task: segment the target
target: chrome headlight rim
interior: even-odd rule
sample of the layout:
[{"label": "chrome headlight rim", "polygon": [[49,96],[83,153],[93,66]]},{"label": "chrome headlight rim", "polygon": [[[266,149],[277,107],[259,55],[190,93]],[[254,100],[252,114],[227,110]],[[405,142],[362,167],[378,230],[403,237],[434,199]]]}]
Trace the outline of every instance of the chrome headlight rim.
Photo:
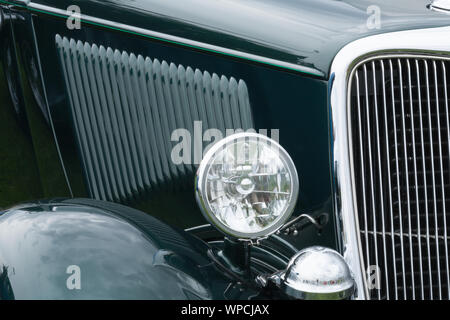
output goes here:
[{"label": "chrome headlight rim", "polygon": [[[214,225],[218,230],[226,235],[237,239],[250,240],[265,238],[278,231],[287,221],[291,216],[297,203],[299,190],[299,181],[297,171],[293,161],[288,153],[280,144],[264,135],[250,132],[240,132],[228,136],[214,144],[205,154],[198,168],[195,180],[196,199],[202,213],[206,220]],[[278,148],[280,159],[285,167],[288,171],[291,179],[290,183],[291,191],[287,206],[284,211],[276,221],[266,228],[260,231],[251,233],[237,231],[227,226],[216,217],[213,210],[206,199],[206,177],[211,167],[213,158],[219,149],[235,141],[246,138],[256,138],[258,142],[262,142]]]}]

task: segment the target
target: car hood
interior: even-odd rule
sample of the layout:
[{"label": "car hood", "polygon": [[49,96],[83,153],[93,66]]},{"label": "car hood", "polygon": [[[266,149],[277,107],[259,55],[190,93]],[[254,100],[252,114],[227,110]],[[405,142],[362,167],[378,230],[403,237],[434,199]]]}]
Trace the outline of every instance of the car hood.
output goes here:
[{"label": "car hood", "polygon": [[[450,15],[428,9],[429,0],[294,0],[185,0],[181,2],[177,0],[80,0],[76,2],[82,14],[168,34],[278,60],[306,67],[312,68],[314,74],[327,78],[333,58],[340,49],[353,40],[375,34],[411,29],[436,27],[450,25]],[[73,0],[35,0],[31,2],[64,10],[73,4]],[[381,23],[377,26],[373,24],[373,14],[379,10]]]}]

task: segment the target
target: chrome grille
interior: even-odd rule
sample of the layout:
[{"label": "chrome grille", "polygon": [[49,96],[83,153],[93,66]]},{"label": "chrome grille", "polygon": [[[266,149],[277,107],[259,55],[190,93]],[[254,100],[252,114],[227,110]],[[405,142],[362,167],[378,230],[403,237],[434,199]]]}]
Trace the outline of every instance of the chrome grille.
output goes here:
[{"label": "chrome grille", "polygon": [[[444,58],[423,56],[397,55],[369,59],[357,65],[350,76],[349,110],[353,173],[361,245],[365,269],[373,266],[368,280],[369,291],[371,299],[449,299],[450,278],[448,255],[448,220],[447,211],[450,206],[450,151],[449,84],[450,62]],[[377,289],[377,274],[379,280]]]}]

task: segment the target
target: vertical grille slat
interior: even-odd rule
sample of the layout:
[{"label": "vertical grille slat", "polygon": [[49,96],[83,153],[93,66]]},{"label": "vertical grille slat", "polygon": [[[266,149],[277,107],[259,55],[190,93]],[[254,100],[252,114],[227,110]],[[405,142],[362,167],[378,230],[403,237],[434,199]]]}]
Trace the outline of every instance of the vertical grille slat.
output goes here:
[{"label": "vertical grille slat", "polygon": [[[369,96],[368,92],[369,88],[369,82],[368,69],[364,64],[364,74],[365,98],[366,96],[365,102],[366,114],[368,125],[367,135],[368,139],[369,168],[369,172],[370,182],[369,181],[370,188],[372,215],[373,238],[373,242],[375,247],[374,256],[375,265],[379,266],[378,253],[377,246],[377,231],[376,206],[377,202],[375,194],[375,187],[376,185],[374,179],[373,153],[372,151],[373,149],[371,140],[370,116],[371,114]],[[380,293],[378,290],[378,298],[380,298]]]},{"label": "vertical grille slat", "polygon": [[[186,182],[191,181],[203,153],[204,144],[193,141],[196,136],[202,138],[207,129],[218,129],[223,136],[227,135],[226,129],[236,130],[254,128],[247,86],[243,80],[155,59],[67,38],[57,35],[55,40],[62,73],[66,88],[74,134],[90,198],[126,203],[143,200],[155,190],[164,189],[174,191],[193,187]],[[182,140],[172,141],[177,129],[186,130],[190,134],[191,142],[195,149],[191,151],[190,163],[176,163],[172,158],[175,147]],[[201,129],[196,129],[194,121],[201,121]]]},{"label": "vertical grille slat", "polygon": [[[435,92],[436,110],[436,116],[438,131],[437,129],[439,159],[440,185],[442,201],[441,200],[442,206],[442,212],[445,213],[441,216],[445,217],[446,210],[445,201],[446,197],[445,196],[445,184],[443,175],[444,175],[443,161],[442,142],[441,135],[440,112],[439,93],[439,89],[436,61],[433,61],[434,79]],[[442,286],[441,279],[439,276],[439,291],[440,299],[442,299]],[[438,219],[436,213],[436,235],[439,229],[437,225],[438,225]],[[439,257],[439,249],[438,252],[438,262],[439,270],[441,263]],[[446,240],[444,241],[445,247],[445,252],[447,252]],[[435,242],[438,243],[438,241]]]},{"label": "vertical grille slat", "polygon": [[[403,231],[401,197],[400,178],[399,159],[398,150],[399,149],[395,148],[395,162],[397,182],[397,200],[399,220],[400,221],[399,226],[400,239],[401,249],[401,265],[402,271],[401,275],[402,281],[402,287],[405,288],[406,284],[405,267],[404,245]],[[397,116],[395,99],[394,78],[394,69],[392,60],[389,60],[391,74],[391,85],[392,101],[393,115],[394,135],[395,145],[398,146],[397,127]],[[403,290],[403,295],[406,299],[406,290]],[[397,275],[394,276],[397,277]]]},{"label": "vertical grille slat", "polygon": [[438,233],[437,210],[437,202],[436,185],[435,172],[434,152],[433,133],[432,110],[431,108],[432,104],[431,100],[430,87],[430,74],[429,70],[428,61],[424,60],[426,80],[426,90],[428,113],[428,130],[430,146],[430,154],[432,161],[430,161],[431,165],[431,169],[433,198],[434,227],[435,237],[435,246],[438,263],[436,263],[437,267],[438,286],[438,294],[439,298],[442,298],[441,294],[440,277],[439,252]]},{"label": "vertical grille slat", "polygon": [[[446,68],[445,63],[441,60],[442,73],[443,89],[443,93],[445,109],[446,122],[447,136],[447,140],[450,143],[450,123],[448,103],[447,86],[447,81]],[[444,226],[445,248],[445,260],[447,276],[447,293],[450,300],[450,274],[448,246],[447,222],[446,215],[444,214],[443,216]],[[449,160],[450,158],[450,144],[448,148]],[[450,177],[450,171],[449,174]]]},{"label": "vertical grille slat", "polygon": [[[382,125],[380,129],[380,124],[381,120],[379,117],[379,111],[376,107],[375,112],[376,134],[376,141],[377,147],[376,151],[379,170],[378,171],[379,186],[380,204],[382,236],[383,252],[383,267],[385,276],[385,280],[386,288],[389,288],[389,279],[387,269],[387,262],[386,251],[387,253],[386,244],[386,237],[385,210],[384,191],[383,174],[381,168],[382,168],[381,149],[381,145],[380,141],[381,137],[380,130],[382,129]],[[377,85],[375,67],[375,63],[373,60],[372,65],[372,78],[374,90],[374,104],[378,106]],[[386,296],[389,300],[389,290],[386,290]],[[386,97],[383,95],[383,99]]]},{"label": "vertical grille slat", "polygon": [[[394,212],[393,209],[392,183],[391,179],[390,154],[389,146],[388,121],[387,98],[386,87],[385,66],[384,61],[380,61],[381,65],[383,90],[383,100],[384,122],[385,137],[386,155],[386,163],[388,184],[389,206],[389,212],[391,228],[390,227],[391,233],[392,255],[393,261],[396,261],[395,246],[394,226],[393,219]],[[398,288],[397,277],[394,277],[394,293],[396,300],[398,297]],[[388,285],[386,285],[386,298],[389,299],[390,297],[390,289]],[[394,262],[392,265],[394,274],[397,274],[396,264]],[[387,263],[386,262],[386,266],[385,275],[387,279],[389,271]],[[385,254],[386,259],[388,259],[387,251]]]},{"label": "vertical grille slat", "polygon": [[379,271],[377,283],[371,283],[376,277],[368,278],[369,296],[374,299],[450,299],[450,290],[447,209],[450,205],[450,119],[447,70],[450,60],[444,58],[420,56],[404,56],[400,54],[370,59],[357,65],[351,74],[349,109],[351,128],[355,190],[362,250],[362,258],[366,269],[373,272],[375,264]]},{"label": "vertical grille slat", "polygon": [[[410,172],[408,164],[408,145],[407,140],[406,117],[405,107],[404,90],[404,82],[403,77],[404,75],[402,62],[399,58],[396,63],[398,63],[399,79],[401,106],[401,116],[403,143],[403,148],[404,170],[406,173]],[[415,298],[414,267],[413,251],[412,247],[411,220],[411,206],[410,193],[409,186],[406,189],[406,208],[408,220],[408,238],[410,258],[411,281],[410,284],[412,289],[411,292],[413,301]],[[409,180],[409,174],[404,174],[406,186],[410,185]],[[403,234],[403,219],[400,214],[400,226],[401,234]],[[408,297],[407,292],[408,291],[404,290],[404,298],[407,299]],[[406,280],[405,285],[406,287]]]},{"label": "vertical grille slat", "polygon": [[[422,161],[423,181],[423,185],[427,186],[426,164],[425,155],[424,131],[423,118],[422,99],[420,73],[419,63],[417,59],[415,61],[417,73],[418,93],[419,115],[420,121],[421,145]],[[428,197],[427,188],[424,188],[424,198],[425,210],[426,234],[427,252],[428,264],[429,284],[428,283],[430,298],[431,300],[433,296],[432,287],[432,280],[431,257],[430,243],[429,230],[429,222],[428,217],[429,213],[428,202]],[[420,230],[417,231],[420,232]]]},{"label": "vertical grille slat", "polygon": [[[360,150],[363,150],[363,144],[362,123],[360,97],[360,88],[359,71],[357,71],[355,75],[356,82],[357,100],[357,104],[358,108],[357,109],[359,125],[359,136]],[[367,209],[366,199],[365,196],[362,200],[363,204],[362,204],[364,220],[364,231],[367,231],[363,235],[365,239],[366,253],[366,264],[370,265],[369,249],[368,228],[368,221],[367,214],[368,210]],[[362,186],[363,194],[366,194],[365,187],[366,189],[365,176],[365,165],[363,160],[363,156],[361,153],[361,161],[360,166],[361,164],[361,169],[362,175],[361,173]]]},{"label": "vertical grille slat", "polygon": [[[418,255],[419,265],[420,289],[420,295],[421,299],[424,299],[424,291],[423,272],[422,251],[421,247],[420,226],[420,209],[419,182],[417,164],[414,160],[414,177],[415,199],[415,209],[417,229],[416,237],[417,235],[418,250],[414,252]],[[410,120],[411,126],[412,146],[412,150],[413,158],[417,159],[416,149],[415,147],[416,143],[415,128],[414,105],[413,100],[413,92],[412,71],[411,64],[410,60],[407,60],[408,76],[408,86],[409,102]],[[410,240],[411,252],[413,252],[412,243],[412,239]],[[414,259],[411,255],[411,262]],[[410,227],[410,233],[412,233],[412,229]],[[415,287],[414,289],[414,295],[415,293]]]}]

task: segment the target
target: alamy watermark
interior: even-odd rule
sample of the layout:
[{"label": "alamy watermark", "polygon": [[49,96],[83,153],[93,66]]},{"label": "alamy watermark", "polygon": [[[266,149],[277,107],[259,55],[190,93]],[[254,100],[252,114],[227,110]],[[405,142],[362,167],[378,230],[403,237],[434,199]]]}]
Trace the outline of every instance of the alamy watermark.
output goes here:
[{"label": "alamy watermark", "polygon": [[367,279],[367,286],[369,290],[380,290],[381,288],[381,274],[379,266],[375,265],[369,265],[366,271]]},{"label": "alamy watermark", "polygon": [[368,18],[366,23],[367,27],[369,30],[376,29],[380,29],[381,27],[381,10],[379,6],[375,5],[370,5],[367,9],[366,13],[370,16]]},{"label": "alamy watermark", "polygon": [[66,286],[68,290],[81,290],[81,270],[79,266],[75,265],[69,265],[66,270],[66,273],[70,275],[67,279],[66,282]]},{"label": "alamy watermark", "polygon": [[245,130],[241,129],[227,129],[223,132],[216,128],[210,128],[204,131],[203,130],[202,121],[194,121],[193,132],[190,131],[184,128],[179,128],[174,130],[171,135],[171,141],[176,142],[171,151],[171,161],[176,165],[187,164],[185,165],[194,164],[198,165],[207,151],[217,142],[230,135],[241,132],[252,133],[258,133],[269,138],[269,132],[271,139],[278,143],[279,141],[279,129],[260,129],[257,131],[254,129],[249,129]]},{"label": "alamy watermark", "polygon": [[75,5],[70,5],[66,10],[68,17],[66,21],[66,25],[69,30],[72,30],[77,29],[77,30],[81,29],[81,10],[79,6]]}]

